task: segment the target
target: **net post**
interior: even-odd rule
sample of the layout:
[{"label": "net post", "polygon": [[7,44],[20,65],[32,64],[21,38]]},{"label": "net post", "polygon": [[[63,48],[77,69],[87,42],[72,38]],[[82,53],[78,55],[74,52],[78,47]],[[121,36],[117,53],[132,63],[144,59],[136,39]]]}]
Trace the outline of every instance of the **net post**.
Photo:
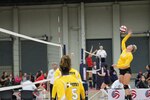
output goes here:
[{"label": "net post", "polygon": [[84,50],[85,49],[81,48],[81,62],[83,65],[84,61],[83,57],[84,53]]}]

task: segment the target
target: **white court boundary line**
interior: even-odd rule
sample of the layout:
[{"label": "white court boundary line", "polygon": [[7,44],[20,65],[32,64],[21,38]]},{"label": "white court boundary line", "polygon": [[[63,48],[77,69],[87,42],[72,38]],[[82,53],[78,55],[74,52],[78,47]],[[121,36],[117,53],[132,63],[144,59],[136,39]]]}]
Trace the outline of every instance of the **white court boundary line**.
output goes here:
[{"label": "white court boundary line", "polygon": [[41,43],[54,46],[60,47],[60,55],[62,58],[63,53],[62,55],[62,45],[60,44],[49,42],[38,39],[31,37],[21,34],[14,32],[12,32],[12,31],[1,28],[0,27],[0,32],[11,35],[22,38],[30,40]]},{"label": "white court boundary line", "polygon": [[100,90],[91,97],[90,96],[89,100],[93,100],[91,99],[94,98],[98,93],[102,92],[106,94],[108,97],[108,94],[104,92],[105,90],[104,91],[100,89]]},{"label": "white court boundary line", "polygon": [[97,94],[101,92],[101,90],[98,91],[98,92],[93,95],[93,96],[89,98],[89,100],[93,100],[91,99],[94,98]]}]

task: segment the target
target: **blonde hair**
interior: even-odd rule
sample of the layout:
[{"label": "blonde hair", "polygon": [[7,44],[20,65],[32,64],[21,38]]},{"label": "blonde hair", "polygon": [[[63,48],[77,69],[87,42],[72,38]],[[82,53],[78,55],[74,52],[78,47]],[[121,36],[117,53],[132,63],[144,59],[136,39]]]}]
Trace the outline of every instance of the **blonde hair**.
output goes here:
[{"label": "blonde hair", "polygon": [[137,46],[135,44],[131,46],[133,47],[132,53],[136,52],[137,48]]}]

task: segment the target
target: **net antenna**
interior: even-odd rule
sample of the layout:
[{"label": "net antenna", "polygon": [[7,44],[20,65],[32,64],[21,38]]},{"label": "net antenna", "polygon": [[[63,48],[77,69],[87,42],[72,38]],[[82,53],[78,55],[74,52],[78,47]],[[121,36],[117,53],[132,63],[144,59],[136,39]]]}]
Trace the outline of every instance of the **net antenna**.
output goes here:
[{"label": "net antenna", "polygon": [[93,50],[93,45],[92,45],[90,50],[91,54]]},{"label": "net antenna", "polygon": [[57,19],[58,23],[58,42],[61,43],[61,28],[60,21],[60,17],[59,15]]},{"label": "net antenna", "polygon": [[60,48],[60,58],[61,58],[63,54],[62,49],[62,45],[60,44],[49,42],[45,41],[35,38],[31,37],[21,34],[8,30],[1,28],[0,27],[0,32],[11,35],[22,38],[26,39],[37,42],[49,45],[56,46]]}]

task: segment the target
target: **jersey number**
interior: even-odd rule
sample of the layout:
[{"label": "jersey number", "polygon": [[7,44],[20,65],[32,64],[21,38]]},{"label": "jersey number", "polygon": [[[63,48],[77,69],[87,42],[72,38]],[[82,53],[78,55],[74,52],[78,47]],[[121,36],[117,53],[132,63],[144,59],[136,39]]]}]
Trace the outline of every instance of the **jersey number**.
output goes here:
[{"label": "jersey number", "polygon": [[73,100],[77,100],[78,96],[77,93],[77,89],[75,88],[73,88],[72,91],[73,96],[72,97]]}]

